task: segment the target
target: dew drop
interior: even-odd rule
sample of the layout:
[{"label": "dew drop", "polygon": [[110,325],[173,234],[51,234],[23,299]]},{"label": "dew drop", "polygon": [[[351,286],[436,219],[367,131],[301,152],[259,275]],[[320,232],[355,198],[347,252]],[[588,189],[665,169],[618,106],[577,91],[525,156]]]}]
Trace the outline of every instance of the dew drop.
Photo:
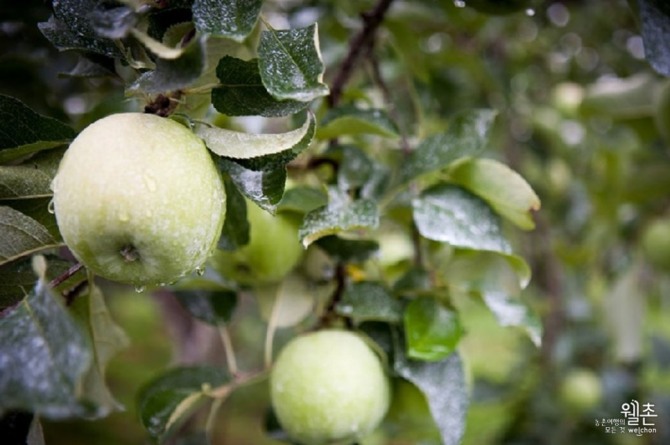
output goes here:
[{"label": "dew drop", "polygon": [[525,14],[530,17],[534,16],[536,13],[536,12],[533,8],[529,8],[525,10]]},{"label": "dew drop", "polygon": [[454,5],[458,8],[464,8],[466,6],[466,2],[463,0],[454,0]]},{"label": "dew drop", "polygon": [[51,214],[54,214],[55,212],[55,204],[53,199],[51,200],[50,200],[47,207],[47,211]]},{"label": "dew drop", "polygon": [[139,293],[143,293],[145,290],[145,286],[141,285],[137,285],[136,287],[135,285],[135,292]]}]

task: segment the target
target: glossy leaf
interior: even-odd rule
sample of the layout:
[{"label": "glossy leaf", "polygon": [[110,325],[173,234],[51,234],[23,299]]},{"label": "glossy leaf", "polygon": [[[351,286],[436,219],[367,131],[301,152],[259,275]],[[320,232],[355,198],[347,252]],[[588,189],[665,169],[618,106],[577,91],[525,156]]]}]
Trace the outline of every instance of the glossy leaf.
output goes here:
[{"label": "glossy leaf", "polygon": [[357,324],[367,321],[382,321],[390,323],[399,323],[402,319],[403,305],[401,301],[390,293],[381,283],[373,282],[361,282],[351,284],[345,289],[340,302],[336,305],[336,310],[339,314],[350,318]]},{"label": "glossy leaf", "polygon": [[66,144],[77,135],[73,129],[61,122],[51,118],[39,115],[17,99],[0,94],[0,164],[11,161],[32,153]]},{"label": "glossy leaf", "polygon": [[535,225],[531,213],[540,209],[540,200],[528,183],[517,173],[505,165],[491,159],[469,159],[464,162],[457,163],[449,172],[450,179],[486,201],[498,214],[507,219],[519,227],[526,230],[533,229]]},{"label": "glossy leaf", "polygon": [[225,177],[224,182],[226,197],[226,215],[221,237],[219,239],[217,247],[226,250],[233,251],[249,242],[250,227],[247,218],[247,209],[244,197],[229,177]]},{"label": "glossy leaf", "polygon": [[33,219],[7,206],[0,206],[0,225],[3,235],[0,239],[0,265],[47,248],[57,247],[61,244],[55,239],[52,236],[45,227]]},{"label": "glossy leaf", "polygon": [[[139,91],[152,94],[174,91],[187,87],[195,83],[205,68],[205,41],[204,37],[195,38],[184,48],[175,49],[174,54],[165,50],[161,51],[161,58],[157,59],[155,69],[144,73],[130,86],[130,91],[135,92]],[[152,48],[155,52],[160,50],[157,48]]]},{"label": "glossy leaf", "polygon": [[318,34],[318,28],[316,24],[308,27],[288,30],[271,30],[262,32],[258,48],[260,74],[264,85],[271,95],[280,100],[293,100],[308,102],[328,94],[328,88],[323,82],[324,65],[320,53]]},{"label": "glossy leaf", "polygon": [[189,416],[194,410],[207,400],[205,393],[206,388],[214,388],[225,384],[231,379],[223,369],[219,368],[200,366],[202,367],[184,367],[172,369],[148,382],[140,391],[138,395],[138,409],[141,421],[151,437],[159,442],[168,439],[175,431]]},{"label": "glossy leaf", "polygon": [[319,238],[345,231],[360,229],[375,229],[379,224],[379,215],[377,206],[374,201],[365,199],[357,200],[352,200],[346,195],[336,190],[331,190],[328,205],[317,209],[307,214],[299,231],[299,237],[302,243],[306,247]]},{"label": "glossy leaf", "polygon": [[391,119],[385,111],[378,109],[364,109],[353,106],[346,106],[330,110],[321,121],[317,137],[321,139],[332,139],[347,135],[360,135],[364,134],[375,135],[388,138],[395,138],[399,137],[399,132],[397,126]]},{"label": "glossy leaf", "polygon": [[429,173],[441,170],[459,158],[478,155],[485,149],[489,141],[489,136],[496,114],[494,110],[482,109],[461,112],[453,117],[445,133],[438,134],[425,139],[411,154],[406,162],[402,166],[400,172],[400,183],[404,183]]},{"label": "glossy leaf", "polygon": [[237,305],[237,296],[235,292],[223,289],[217,291],[207,290],[178,290],[174,292],[177,299],[182,306],[193,316],[209,324],[216,326],[229,322]]},{"label": "glossy leaf", "polygon": [[296,212],[304,214],[309,212],[319,207],[326,205],[328,201],[327,193],[323,189],[307,186],[296,186],[286,190],[280,202],[279,202],[277,210],[280,211]]},{"label": "glossy leaf", "polygon": [[236,159],[245,159],[260,158],[287,152],[300,152],[311,142],[315,127],[315,120],[313,115],[309,113],[303,125],[296,129],[285,133],[275,134],[254,134],[207,126],[201,126],[197,129],[197,133],[205,142],[208,148],[220,156]]},{"label": "glossy leaf", "polygon": [[193,18],[198,31],[218,36],[226,37],[238,42],[243,42],[253,29],[257,21],[262,5],[262,0],[235,0],[231,1],[209,0],[195,0],[193,4]]},{"label": "glossy leaf", "polygon": [[110,412],[123,410],[123,406],[113,396],[105,380],[106,369],[110,360],[119,352],[128,346],[129,340],[122,328],[114,321],[107,307],[101,290],[96,286],[91,286],[87,295],[78,297],[73,304],[73,308],[78,315],[79,319],[86,328],[93,355],[93,364],[84,377],[81,386],[82,395],[86,400],[95,404],[96,408],[95,415],[100,417],[107,416]]},{"label": "glossy leaf", "polygon": [[0,374],[0,410],[13,409],[21,409],[38,413],[49,418],[63,418],[89,414],[93,407],[82,404],[79,399],[82,382],[92,363],[93,357],[85,334],[80,326],[67,312],[60,301],[61,296],[53,295],[44,281],[40,281],[34,289],[24,300],[4,314],[0,319],[0,335],[3,340],[0,350],[0,362],[2,370]]},{"label": "glossy leaf", "polygon": [[642,34],[645,51],[645,56],[655,70],[659,73],[665,76],[670,76],[670,5],[664,0],[638,0],[640,15],[642,22]]},{"label": "glossy leaf", "polygon": [[404,316],[404,325],[407,343],[407,353],[410,358],[431,361],[441,360],[450,355],[455,349],[463,333],[463,329],[460,323],[457,312],[444,306],[436,298],[420,297],[412,300],[405,309]]},{"label": "glossy leaf", "polygon": [[212,103],[219,112],[231,116],[239,116],[258,115],[268,117],[284,116],[297,113],[307,107],[310,103],[291,100],[278,100],[269,94],[262,82],[258,66],[258,60],[243,61],[229,56],[226,56],[219,60],[216,71],[220,86],[212,90]]},{"label": "glossy leaf", "polygon": [[71,28],[59,18],[52,16],[47,21],[39,23],[38,28],[47,39],[57,48],[62,51],[71,50],[76,50],[95,53],[108,57],[117,58],[122,58],[123,54],[113,40],[96,35],[84,35]]},{"label": "glossy leaf", "polygon": [[463,364],[459,354],[455,352],[442,360],[432,362],[412,360],[401,354],[397,355],[394,365],[396,372],[402,377],[415,385],[425,396],[432,415],[440,431],[443,445],[460,445],[465,429],[467,411],[469,403],[468,391],[463,368]]},{"label": "glossy leaf", "polygon": [[507,253],[512,249],[502,233],[499,216],[494,213],[486,202],[459,187],[446,184],[438,184],[424,192],[412,202],[414,221],[420,234],[429,239],[442,242],[446,242],[453,246],[458,247]]},{"label": "glossy leaf", "polygon": [[238,163],[221,157],[218,162],[221,169],[228,174],[235,185],[242,194],[263,208],[270,211],[274,212],[277,204],[281,201],[284,191],[286,179],[286,170],[284,166],[280,166],[263,170],[253,170],[246,168]]},{"label": "glossy leaf", "polygon": [[318,239],[315,243],[332,258],[337,261],[344,262],[363,262],[377,253],[380,247],[379,243],[373,240],[361,240],[341,238],[335,235],[330,235]]},{"label": "glossy leaf", "polygon": [[17,165],[0,166],[0,200],[7,200],[45,198],[52,196],[51,183],[55,175],[64,150],[50,150],[43,153],[39,153],[24,163]]}]

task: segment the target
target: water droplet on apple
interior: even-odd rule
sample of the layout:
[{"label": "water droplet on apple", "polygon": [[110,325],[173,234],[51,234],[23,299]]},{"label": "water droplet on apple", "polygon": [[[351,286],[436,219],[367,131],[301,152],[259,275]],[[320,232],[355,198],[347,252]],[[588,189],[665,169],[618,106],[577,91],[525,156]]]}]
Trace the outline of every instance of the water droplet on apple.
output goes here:
[{"label": "water droplet on apple", "polygon": [[135,292],[139,293],[143,293],[145,290],[145,286],[141,285],[137,285],[136,287],[135,285]]},{"label": "water droplet on apple", "polygon": [[47,209],[50,214],[54,214],[55,212],[55,204],[53,199],[51,200],[50,200],[48,204]]}]

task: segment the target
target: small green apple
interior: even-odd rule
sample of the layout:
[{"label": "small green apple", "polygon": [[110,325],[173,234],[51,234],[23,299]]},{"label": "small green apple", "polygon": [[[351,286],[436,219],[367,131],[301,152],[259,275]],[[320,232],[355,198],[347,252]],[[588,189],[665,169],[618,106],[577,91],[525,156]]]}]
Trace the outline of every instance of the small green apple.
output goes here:
[{"label": "small green apple", "polygon": [[211,258],[211,265],[224,276],[244,285],[267,284],[279,281],[287,275],[296,265],[303,256],[304,250],[299,241],[298,234],[299,222],[288,213],[280,213],[273,215],[248,200],[247,205],[247,216],[250,226],[249,243],[234,251],[217,250]]},{"label": "small green apple", "polygon": [[647,226],[643,234],[642,241],[642,248],[645,255],[649,262],[661,270],[670,271],[670,219],[656,219]]},{"label": "small green apple", "polygon": [[301,444],[310,445],[351,442],[368,434],[379,425],[389,407],[390,399],[390,385],[380,359],[359,336],[351,332],[340,330],[325,330],[306,334],[293,339],[280,353],[272,370],[270,380],[272,405],[280,424],[290,437]]},{"label": "small green apple", "polygon": [[562,402],[569,408],[576,412],[584,412],[594,408],[602,399],[602,387],[599,377],[592,371],[588,369],[574,369],[569,372],[562,381],[560,388],[560,397]]},{"label": "small green apple", "polygon": [[52,184],[54,209],[59,229],[65,242],[79,261],[96,274],[111,280],[140,286],[172,282],[201,266],[212,252],[220,234],[225,214],[225,193],[219,173],[202,140],[177,122],[154,115],[135,113],[121,113],[100,119],[83,130],[74,140],[64,155]]}]

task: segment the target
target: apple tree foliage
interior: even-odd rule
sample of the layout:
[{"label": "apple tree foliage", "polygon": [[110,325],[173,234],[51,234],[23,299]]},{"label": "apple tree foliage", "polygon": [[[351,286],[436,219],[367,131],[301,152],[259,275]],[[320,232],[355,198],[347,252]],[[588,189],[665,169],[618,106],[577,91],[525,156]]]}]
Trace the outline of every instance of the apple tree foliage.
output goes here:
[{"label": "apple tree foliage", "polygon": [[[308,2],[196,0],[134,1],[53,0],[50,15],[35,26],[55,49],[77,57],[76,64],[62,69],[64,78],[86,79],[96,107],[78,121],[52,109],[35,110],[7,93],[0,98],[0,415],[28,420],[8,428],[30,444],[41,444],[40,420],[101,419],[123,408],[106,382],[107,364],[130,341],[107,307],[104,291],[115,287],[94,277],[68,255],[51,210],[51,181],[69,142],[92,120],[119,111],[144,111],[177,120],[203,139],[220,169],[228,197],[226,219],[218,247],[234,253],[250,242],[247,205],[300,221],[294,241],[305,251],[300,264],[280,282],[255,287],[209,269],[160,289],[138,289],[137,299],[156,291],[176,300],[192,317],[221,331],[225,360],[159,369],[137,394],[137,412],[148,437],[158,443],[215,443],[213,430],[221,408],[247,386],[266,379],[280,343],[296,333],[328,327],[348,328],[366,336],[383,359],[395,388],[391,410],[369,444],[400,434],[430,443],[459,444],[464,436],[472,388],[459,346],[468,334],[461,319],[472,303],[489,311],[500,325],[520,329],[534,348],[555,340],[524,292],[530,284],[532,266],[518,248],[536,227],[540,198],[530,183],[541,184],[542,173],[529,168],[533,182],[521,175],[518,154],[529,140],[519,122],[521,114],[506,102],[538,73],[530,68],[515,77],[516,91],[498,91],[501,80],[488,64],[498,58],[540,58],[541,54],[513,54],[521,49],[467,35],[474,29],[500,30],[521,17],[528,21],[555,2],[500,2],[491,11],[489,1],[446,1]],[[618,95],[629,94],[625,106],[613,106],[611,89],[599,94],[596,88],[581,103],[587,116],[640,112],[634,106],[670,72],[670,12],[663,0],[639,0],[628,14],[638,17],[648,60],[657,73],[616,86]],[[248,300],[259,312],[263,330],[260,366],[247,368],[237,359],[226,327],[249,317]],[[524,115],[538,133],[560,140],[556,115],[541,111]],[[270,411],[258,414],[268,436],[288,442]],[[473,57],[485,40],[491,46],[486,58]],[[108,102],[95,94],[96,86],[114,98]],[[549,24],[538,21],[533,32]],[[419,424],[409,413],[425,417]]]}]

